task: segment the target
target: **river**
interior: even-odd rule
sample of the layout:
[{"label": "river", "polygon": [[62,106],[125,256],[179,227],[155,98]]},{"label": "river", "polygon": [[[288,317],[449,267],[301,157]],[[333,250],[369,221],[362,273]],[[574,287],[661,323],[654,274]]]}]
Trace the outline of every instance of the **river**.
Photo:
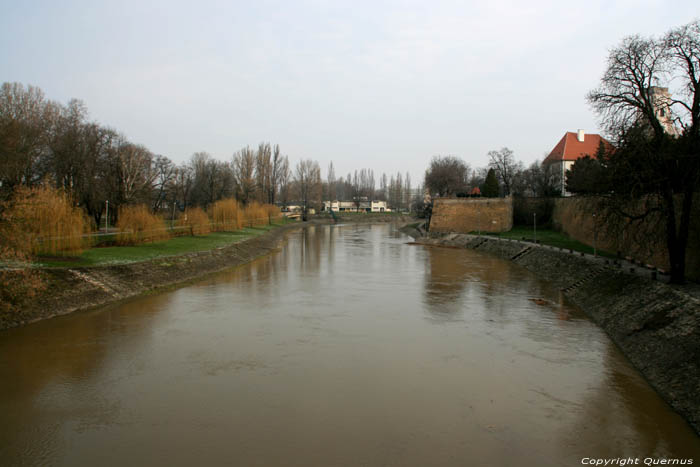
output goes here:
[{"label": "river", "polygon": [[313,226],[293,232],[277,253],[187,287],[87,312],[76,313],[0,333],[0,465],[291,465],[316,466],[581,465],[581,458],[691,458],[700,463],[700,438],[655,393],[601,330],[550,285],[516,265],[472,251],[414,245],[394,225]]}]

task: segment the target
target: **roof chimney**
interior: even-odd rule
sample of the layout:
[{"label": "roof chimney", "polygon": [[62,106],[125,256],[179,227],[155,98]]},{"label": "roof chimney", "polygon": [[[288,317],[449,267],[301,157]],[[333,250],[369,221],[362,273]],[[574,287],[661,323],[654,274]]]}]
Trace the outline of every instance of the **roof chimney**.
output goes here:
[{"label": "roof chimney", "polygon": [[584,142],[585,133],[584,130],[578,128],[577,139],[580,142]]}]

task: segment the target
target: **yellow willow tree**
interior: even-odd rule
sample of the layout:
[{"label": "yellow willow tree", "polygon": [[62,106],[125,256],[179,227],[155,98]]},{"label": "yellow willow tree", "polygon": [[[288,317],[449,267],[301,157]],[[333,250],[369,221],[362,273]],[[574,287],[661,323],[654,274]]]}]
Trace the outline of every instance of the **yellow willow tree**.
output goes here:
[{"label": "yellow willow tree", "polygon": [[192,236],[205,235],[209,234],[211,230],[210,225],[210,220],[206,213],[199,207],[186,209],[182,216],[178,220],[176,224],[179,227],[185,227],[187,232]]},{"label": "yellow willow tree", "polygon": [[170,233],[167,228],[163,219],[151,213],[149,209],[144,205],[133,205],[131,206],[124,206],[119,209],[119,213],[117,226],[119,233],[116,240],[118,245],[133,245],[146,242],[155,242],[170,239]]},{"label": "yellow willow tree", "polygon": [[214,203],[210,210],[210,216],[213,224],[211,228],[215,231],[235,231],[240,229],[243,225],[243,212],[238,202],[234,199],[221,199]]},{"label": "yellow willow tree", "polygon": [[77,255],[88,245],[86,234],[90,229],[90,223],[82,209],[75,207],[70,197],[65,191],[43,185],[35,187],[20,186],[16,188],[10,200],[3,207],[1,234],[5,246],[24,254],[63,255]]},{"label": "yellow willow tree", "polygon": [[252,227],[256,225],[260,225],[267,224],[268,222],[267,210],[266,206],[262,204],[255,201],[252,201],[247,204],[244,209],[244,224],[249,227]]}]

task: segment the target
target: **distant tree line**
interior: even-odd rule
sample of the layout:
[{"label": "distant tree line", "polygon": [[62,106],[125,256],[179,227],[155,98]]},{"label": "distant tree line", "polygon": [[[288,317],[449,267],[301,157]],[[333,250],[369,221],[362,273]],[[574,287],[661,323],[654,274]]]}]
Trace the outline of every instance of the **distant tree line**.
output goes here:
[{"label": "distant tree line", "polygon": [[14,83],[4,83],[0,89],[0,199],[7,199],[18,186],[30,187],[47,183],[66,190],[77,205],[81,206],[97,225],[101,223],[106,201],[111,205],[110,217],[116,216],[120,205],[145,204],[155,213],[194,206],[206,208],[218,200],[233,197],[245,204],[251,201],[271,204],[291,198],[290,188],[292,177],[287,156],[282,156],[278,145],[263,142],[255,149],[246,147],[235,153],[231,161],[220,161],[205,152],[197,152],[184,164],[176,164],[164,155],[155,154],[144,146],[130,141],[116,130],[89,121],[86,106],[76,98],[64,105],[46,99],[40,88]]},{"label": "distant tree line", "polygon": [[559,177],[549,166],[536,161],[526,168],[521,161],[516,160],[513,151],[505,147],[499,150],[488,151],[489,162],[487,166],[473,169],[462,159],[455,156],[437,156],[433,157],[425,174],[424,184],[431,196],[444,197],[462,197],[473,196],[496,197],[501,196],[546,197],[557,196],[561,194]]},{"label": "distant tree line", "polygon": [[408,173],[380,177],[378,190],[373,170],[361,169],[336,179],[331,162],[326,181],[322,180],[319,163],[309,160],[300,160],[294,168],[278,146],[264,141],[256,147],[246,146],[235,152],[229,161],[221,161],[202,151],[194,153],[187,162],[177,164],[164,155],[154,153],[144,146],[133,142],[116,130],[89,120],[86,105],[74,98],[65,105],[48,99],[39,88],[18,83],[3,83],[0,89],[0,201],[7,201],[18,187],[33,187],[46,184],[64,190],[78,207],[82,208],[96,227],[105,224],[106,203],[109,203],[109,225],[116,224],[120,206],[145,204],[153,214],[176,217],[177,213],[191,207],[208,208],[219,200],[233,198],[245,205],[254,202],[285,206],[291,204],[302,205],[304,209],[318,208],[324,198],[357,202],[372,199],[386,200],[392,209],[408,209],[411,201],[411,182]]},{"label": "distant tree line", "polygon": [[389,208],[393,210],[409,210],[416,193],[412,188],[410,174],[398,172],[388,176],[385,172],[377,179],[373,170],[364,168],[348,173],[346,177],[341,176],[337,179],[332,161],[328,168],[326,181],[324,181],[322,191],[324,200],[354,201],[358,209],[361,202],[369,200],[386,201]]}]

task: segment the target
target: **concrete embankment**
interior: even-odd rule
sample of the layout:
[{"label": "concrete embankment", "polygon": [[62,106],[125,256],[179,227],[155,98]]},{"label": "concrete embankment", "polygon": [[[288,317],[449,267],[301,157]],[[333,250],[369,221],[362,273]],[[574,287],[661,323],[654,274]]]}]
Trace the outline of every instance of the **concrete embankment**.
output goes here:
[{"label": "concrete embankment", "polygon": [[[178,286],[201,279],[208,275],[241,265],[268,254],[277,249],[285,234],[291,230],[307,226],[334,223],[329,217],[285,225],[253,238],[221,248],[175,256],[164,257],[136,263],[89,267],[67,268],[48,268],[40,270],[47,288],[23,303],[20,308],[0,312],[0,330],[16,327],[52,317],[97,307],[135,297],[142,294]],[[350,218],[340,218],[341,223],[408,222],[413,218],[406,216],[355,215]]]},{"label": "concrete embankment", "polygon": [[604,260],[526,243],[464,234],[434,235],[418,238],[417,242],[430,245],[468,248],[512,261],[559,287],[565,295],[588,314],[612,339],[632,363],[665,400],[700,434],[700,304],[696,286],[674,287],[652,279],[650,273],[640,276]]}]

